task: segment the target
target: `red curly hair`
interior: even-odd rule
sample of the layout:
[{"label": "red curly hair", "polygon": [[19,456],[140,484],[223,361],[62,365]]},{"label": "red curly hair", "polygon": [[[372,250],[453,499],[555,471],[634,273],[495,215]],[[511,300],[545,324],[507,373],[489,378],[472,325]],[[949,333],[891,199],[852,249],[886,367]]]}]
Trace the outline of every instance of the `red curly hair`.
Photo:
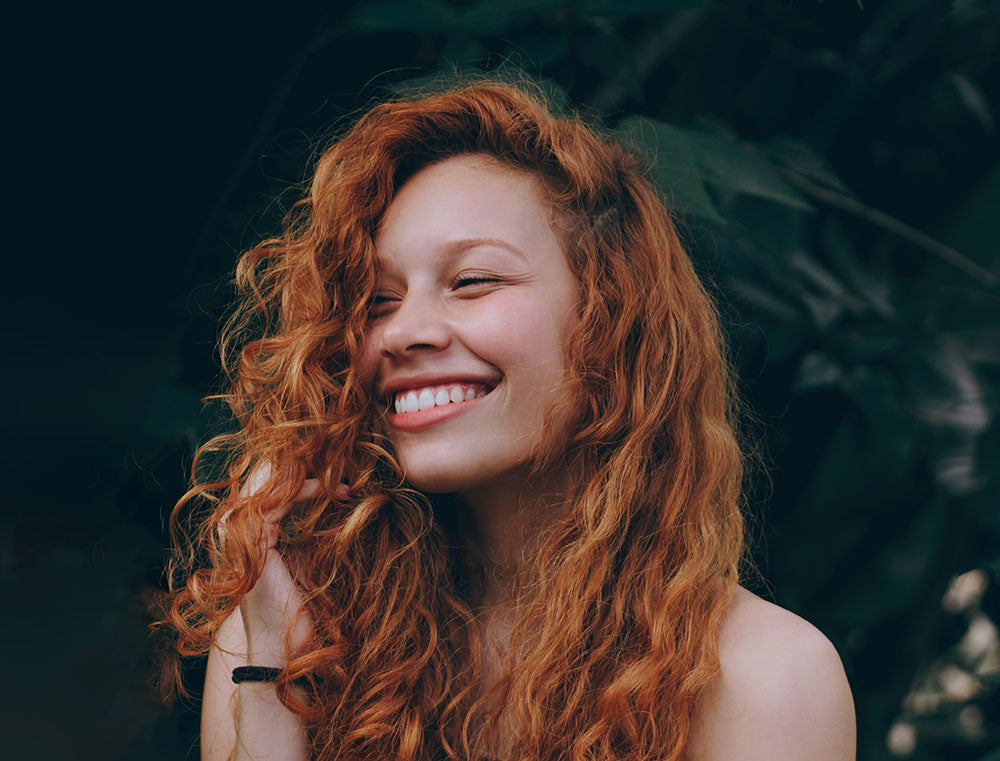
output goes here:
[{"label": "red curly hair", "polygon": [[[242,255],[236,277],[245,299],[223,333],[221,354],[230,382],[224,398],[241,424],[238,432],[215,437],[196,454],[193,486],[177,505],[170,521],[177,542],[167,624],[176,631],[181,655],[205,654],[217,629],[260,574],[261,517],[292,498],[307,477],[319,479],[325,496],[303,506],[283,525],[282,552],[304,591],[314,631],[284,672],[278,694],[303,718],[317,759],[481,759],[499,727],[514,728],[510,759],[539,760],[681,759],[699,696],[718,671],[717,634],[736,584],[744,548],[740,501],[743,459],[734,431],[734,395],[717,316],[661,201],[630,153],[570,116],[555,115],[542,96],[522,86],[483,82],[448,92],[376,105],[318,158],[309,194],[291,210],[282,235]],[[385,210],[407,178],[435,161],[475,153],[532,174],[550,205],[580,292],[579,319],[566,347],[570,390],[557,413],[572,419],[569,435],[538,450],[535,468],[570,467],[575,478],[520,587],[516,621],[503,675],[486,696],[478,694],[482,656],[476,617],[476,568],[454,539],[458,528],[446,501],[408,488],[357,368],[377,279],[374,238]],[[270,477],[259,491],[243,489],[252,473],[266,463]],[[312,679],[307,699],[288,688],[289,679]],[[227,513],[226,542],[217,540],[219,521]]]}]

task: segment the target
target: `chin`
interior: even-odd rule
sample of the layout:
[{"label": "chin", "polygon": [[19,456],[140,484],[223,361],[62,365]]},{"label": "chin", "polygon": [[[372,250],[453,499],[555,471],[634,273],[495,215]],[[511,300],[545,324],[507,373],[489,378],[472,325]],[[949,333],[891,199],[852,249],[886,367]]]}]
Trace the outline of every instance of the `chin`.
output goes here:
[{"label": "chin", "polygon": [[476,485],[476,481],[462,474],[451,472],[436,472],[417,469],[413,471],[404,471],[405,480],[409,486],[422,492],[432,494],[456,493]]},{"label": "chin", "polygon": [[494,469],[483,468],[481,462],[467,467],[457,466],[453,463],[446,467],[442,467],[438,464],[422,463],[407,463],[403,462],[404,479],[411,487],[423,492],[432,494],[455,493],[488,483],[502,474]]}]

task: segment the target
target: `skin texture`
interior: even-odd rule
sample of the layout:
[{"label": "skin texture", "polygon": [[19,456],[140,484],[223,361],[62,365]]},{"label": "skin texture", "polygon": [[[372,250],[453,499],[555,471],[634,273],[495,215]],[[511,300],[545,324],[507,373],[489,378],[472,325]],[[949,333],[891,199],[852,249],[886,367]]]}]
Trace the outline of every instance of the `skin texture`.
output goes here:
[{"label": "skin texture", "polygon": [[686,761],[852,761],[856,752],[856,725],[852,695],[839,656],[827,637],[806,621],[738,586],[734,602],[723,625],[719,645],[722,672],[707,692],[695,717],[692,738],[687,749]]},{"label": "skin texture", "polygon": [[[414,431],[398,429],[387,414],[384,425],[411,484],[428,492],[460,491],[479,527],[498,588],[488,588],[481,613],[487,641],[486,680],[494,677],[508,630],[503,583],[519,566],[538,525],[519,518],[541,514],[543,492],[558,487],[558,477],[545,484],[525,482],[521,466],[539,439],[546,410],[559,393],[565,371],[563,347],[576,318],[577,288],[533,178],[478,155],[444,160],[420,171],[403,186],[387,211],[375,243],[383,271],[365,345],[362,374],[378,393],[387,385],[416,376],[495,381],[493,392],[443,421]],[[850,692],[838,655],[827,639],[804,620],[739,588],[719,635],[721,673],[704,697],[696,713],[685,761],[849,761],[854,758],[855,726]],[[308,756],[299,720],[279,703],[272,685],[233,685],[229,676],[235,666],[247,664],[281,666],[288,661],[285,635],[302,597],[268,531],[264,572],[252,592],[241,601],[240,614],[225,621],[210,652],[202,719],[202,758],[211,761],[234,758],[301,761]],[[271,516],[271,527],[298,501],[313,495],[317,482],[309,480],[294,500]],[[247,487],[266,480],[261,473]]]}]

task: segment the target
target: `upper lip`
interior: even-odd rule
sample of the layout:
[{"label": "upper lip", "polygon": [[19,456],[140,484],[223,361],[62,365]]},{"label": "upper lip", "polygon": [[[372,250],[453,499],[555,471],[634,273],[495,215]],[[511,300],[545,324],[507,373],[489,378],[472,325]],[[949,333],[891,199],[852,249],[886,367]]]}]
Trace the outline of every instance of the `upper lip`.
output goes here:
[{"label": "upper lip", "polygon": [[425,373],[409,376],[393,378],[381,385],[381,392],[384,397],[389,398],[400,390],[453,384],[468,383],[480,384],[485,385],[490,391],[500,379],[495,376],[488,376],[480,374],[450,373],[446,374],[436,373]]}]

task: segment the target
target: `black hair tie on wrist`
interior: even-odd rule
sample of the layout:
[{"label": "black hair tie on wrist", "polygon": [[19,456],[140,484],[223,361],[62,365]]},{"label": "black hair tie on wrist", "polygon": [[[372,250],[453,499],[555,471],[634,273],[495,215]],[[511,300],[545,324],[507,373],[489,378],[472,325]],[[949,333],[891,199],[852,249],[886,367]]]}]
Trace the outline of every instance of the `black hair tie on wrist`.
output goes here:
[{"label": "black hair tie on wrist", "polygon": [[232,679],[233,683],[238,684],[245,682],[276,682],[282,670],[282,669],[274,667],[250,666],[241,666],[233,669],[232,674]]},{"label": "black hair tie on wrist", "polygon": [[[277,681],[282,669],[274,667],[250,666],[241,666],[233,669],[231,677],[234,684],[239,684],[245,682],[256,682],[273,683]],[[292,684],[302,688],[308,689],[314,686],[318,678],[303,676],[292,680]]]}]

